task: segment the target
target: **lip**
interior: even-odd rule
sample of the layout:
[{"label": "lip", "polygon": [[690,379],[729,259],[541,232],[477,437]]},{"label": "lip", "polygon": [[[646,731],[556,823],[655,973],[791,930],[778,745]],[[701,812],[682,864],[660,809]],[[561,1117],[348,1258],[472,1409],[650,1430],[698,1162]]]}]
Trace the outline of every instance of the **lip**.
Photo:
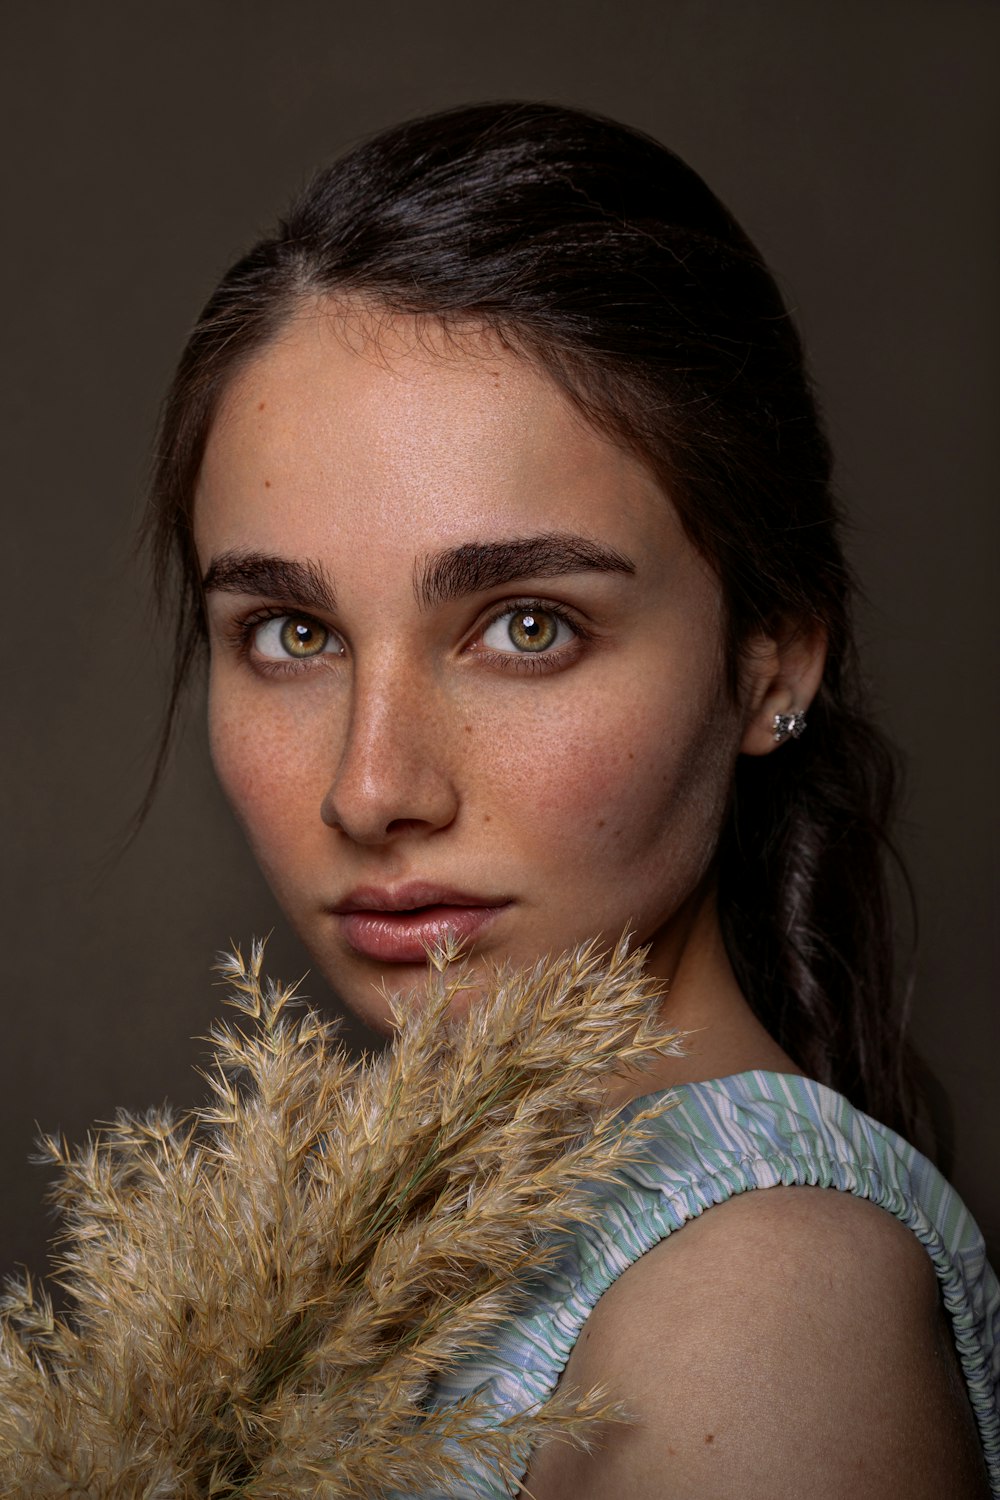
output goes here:
[{"label": "lip", "polygon": [[483,896],[418,881],[394,888],[359,887],[330,909],[348,946],[358,954],[385,963],[427,963],[427,947],[442,940],[447,932],[463,943],[479,937],[511,903],[508,897]]}]

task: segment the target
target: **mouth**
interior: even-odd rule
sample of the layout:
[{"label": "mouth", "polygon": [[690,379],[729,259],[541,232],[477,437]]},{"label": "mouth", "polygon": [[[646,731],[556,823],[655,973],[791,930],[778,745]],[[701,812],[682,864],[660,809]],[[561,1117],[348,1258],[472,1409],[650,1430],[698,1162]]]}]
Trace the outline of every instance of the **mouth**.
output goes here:
[{"label": "mouth", "polygon": [[475,895],[432,886],[412,884],[391,891],[373,888],[358,889],[331,910],[346,944],[357,954],[383,963],[398,964],[426,964],[428,948],[442,941],[448,932],[463,944],[477,939],[511,903],[510,898]]}]

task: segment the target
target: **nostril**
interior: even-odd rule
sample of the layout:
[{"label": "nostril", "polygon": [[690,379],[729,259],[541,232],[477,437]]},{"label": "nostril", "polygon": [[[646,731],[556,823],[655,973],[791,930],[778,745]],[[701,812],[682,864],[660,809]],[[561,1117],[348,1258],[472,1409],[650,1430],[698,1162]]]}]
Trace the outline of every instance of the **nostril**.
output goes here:
[{"label": "nostril", "polygon": [[399,818],[392,820],[385,825],[386,836],[390,836],[397,833],[402,833],[419,830],[420,828],[425,827],[428,820]]},{"label": "nostril", "polygon": [[386,754],[394,745],[389,735],[377,736],[374,731],[385,727],[378,715],[372,715],[372,723],[356,733],[341,753],[332,782],[323,799],[321,814],[323,821],[357,843],[372,846],[425,835],[449,826],[457,816],[459,802],[456,787],[448,768],[436,756],[417,754],[418,746],[409,741],[405,754]]}]

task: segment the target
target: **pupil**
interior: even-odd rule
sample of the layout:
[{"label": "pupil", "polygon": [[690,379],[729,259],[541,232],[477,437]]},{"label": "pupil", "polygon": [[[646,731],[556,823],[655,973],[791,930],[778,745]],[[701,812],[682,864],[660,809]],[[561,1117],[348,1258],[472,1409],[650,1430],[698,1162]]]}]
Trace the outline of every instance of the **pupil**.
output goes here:
[{"label": "pupil", "polygon": [[552,617],[543,612],[537,616],[532,610],[512,616],[509,628],[511,642],[521,650],[542,651],[551,645],[557,634],[557,627]]},{"label": "pupil", "polygon": [[285,622],[281,630],[281,640],[285,650],[291,655],[298,656],[312,655],[324,648],[327,634],[310,622],[299,619],[290,619]]}]

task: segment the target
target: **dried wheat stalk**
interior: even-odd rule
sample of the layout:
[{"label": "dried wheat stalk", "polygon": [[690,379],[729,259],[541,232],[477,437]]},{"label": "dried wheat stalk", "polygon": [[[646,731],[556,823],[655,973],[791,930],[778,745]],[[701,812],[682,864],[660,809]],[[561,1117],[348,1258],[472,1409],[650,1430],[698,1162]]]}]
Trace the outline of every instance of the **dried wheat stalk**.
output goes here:
[{"label": "dried wheat stalk", "polygon": [[55,1195],[65,1226],[57,1277],[71,1297],[71,1313],[56,1317],[45,1290],[9,1281],[0,1326],[0,1495],[103,1500],[215,1500],[444,1494],[474,1457],[507,1471],[545,1433],[580,1441],[613,1412],[599,1392],[554,1400],[519,1419],[484,1430],[484,1413],[471,1403],[428,1413],[421,1408],[434,1373],[472,1350],[517,1306],[520,1278],[552,1255],[550,1234],[589,1213],[585,1182],[606,1179],[632,1154],[659,1102],[622,1133],[603,1097],[608,1075],[619,1064],[638,1066],[678,1046],[657,1024],[660,992],[624,942],[603,958],[593,945],[522,972],[499,968],[465,1014],[455,1014],[472,977],[447,947],[433,955],[426,1002],[395,1007],[396,1038],[383,1056],[351,1061],[336,1042],[334,1025],[311,1012],[289,1014],[295,991],[262,979],[262,944],[224,963],[239,1021],[215,1027],[210,1104],[189,1114],[123,1115],[76,1151],[48,1138],[46,1154],[61,1170]]}]

